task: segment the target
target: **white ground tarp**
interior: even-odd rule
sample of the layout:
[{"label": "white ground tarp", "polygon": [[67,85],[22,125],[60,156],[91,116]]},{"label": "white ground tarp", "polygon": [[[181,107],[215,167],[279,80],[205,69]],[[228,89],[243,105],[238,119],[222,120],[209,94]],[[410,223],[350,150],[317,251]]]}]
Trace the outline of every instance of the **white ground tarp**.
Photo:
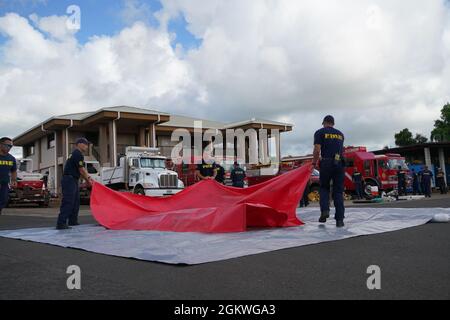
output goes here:
[{"label": "white ground tarp", "polygon": [[435,214],[450,214],[450,208],[418,208],[410,209],[388,208],[349,208],[346,212],[346,227],[342,229],[335,228],[335,222],[332,218],[324,225],[318,223],[319,208],[298,209],[298,216],[306,224],[300,227],[257,230],[239,233],[221,234],[181,233],[151,231],[111,231],[99,226],[87,225],[76,227],[70,230],[60,231],[50,228],[41,228],[4,231],[0,231],[0,237],[19,239],[70,248],[75,248],[97,253],[136,259],[174,264],[197,264],[222,260],[283,249],[308,245],[366,235],[388,232],[421,225],[430,221]]}]

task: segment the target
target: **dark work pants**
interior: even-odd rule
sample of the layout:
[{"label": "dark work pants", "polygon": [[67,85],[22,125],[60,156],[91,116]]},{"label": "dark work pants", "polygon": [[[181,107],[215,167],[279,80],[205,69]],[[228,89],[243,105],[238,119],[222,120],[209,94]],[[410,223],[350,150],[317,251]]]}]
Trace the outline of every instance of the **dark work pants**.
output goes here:
[{"label": "dark work pants", "polygon": [[419,185],[420,184],[416,181],[417,182],[413,182],[413,194],[415,195],[420,194]]},{"label": "dark work pants", "polygon": [[436,179],[437,183],[437,187],[439,188],[441,194],[445,194],[447,193],[446,186],[444,178],[438,178]]},{"label": "dark work pants", "polygon": [[58,218],[57,225],[64,225],[68,222],[72,224],[78,222],[78,217],[80,202],[79,185],[78,180],[71,176],[64,176],[61,183],[62,187],[62,199],[60,211]]},{"label": "dark work pants", "polygon": [[7,184],[0,184],[0,210],[1,210],[7,206],[9,197],[9,185]]},{"label": "dark work pants", "polygon": [[362,182],[355,182],[355,187],[356,195],[358,199],[362,199],[363,197],[363,191]]},{"label": "dark work pants", "polygon": [[344,198],[343,197],[344,189],[344,185],[345,169],[342,162],[335,162],[334,159],[322,159],[320,166],[320,206],[322,212],[326,211],[330,211],[330,195],[329,197],[331,181],[333,181],[333,188],[332,192],[334,204],[336,209],[335,218],[337,220],[344,220],[345,216]]},{"label": "dark work pants", "polygon": [[402,180],[399,180],[398,183],[398,194],[401,195],[405,195],[407,194],[406,187],[406,181]]},{"label": "dark work pants", "polygon": [[423,192],[426,197],[431,197],[431,181],[424,181],[423,184]]}]

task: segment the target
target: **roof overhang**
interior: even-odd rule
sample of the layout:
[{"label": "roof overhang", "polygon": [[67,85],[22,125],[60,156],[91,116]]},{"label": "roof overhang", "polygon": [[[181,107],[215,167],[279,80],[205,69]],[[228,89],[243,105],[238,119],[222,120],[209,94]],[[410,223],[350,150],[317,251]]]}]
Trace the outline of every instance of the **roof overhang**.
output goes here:
[{"label": "roof overhang", "polygon": [[56,117],[48,119],[39,125],[14,138],[14,144],[17,146],[24,146],[31,143],[36,140],[45,136],[54,131],[73,127],[80,130],[90,130],[97,125],[105,124],[117,120],[119,125],[129,125],[135,127],[149,125],[153,123],[162,123],[170,120],[170,115],[161,113],[149,114],[105,110],[103,109],[91,114],[80,120],[64,119]]}]

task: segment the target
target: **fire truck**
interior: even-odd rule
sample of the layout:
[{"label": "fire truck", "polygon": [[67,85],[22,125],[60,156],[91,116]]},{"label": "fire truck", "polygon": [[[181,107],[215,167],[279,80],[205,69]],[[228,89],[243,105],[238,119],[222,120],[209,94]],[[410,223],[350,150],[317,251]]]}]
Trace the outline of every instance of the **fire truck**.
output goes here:
[{"label": "fire truck", "polygon": [[[283,158],[279,166],[275,168],[272,166],[254,166],[247,171],[247,177],[249,186],[255,185],[269,180],[276,176],[280,175],[300,167],[307,163],[311,163],[313,158],[314,157],[311,155],[304,156],[292,157],[291,156]],[[314,169],[310,177],[310,193],[308,196],[311,201],[315,201],[319,199],[319,188],[320,190],[319,171]]]},{"label": "fire truck", "polygon": [[[355,166],[363,176],[364,191],[367,198],[372,198],[372,187],[378,187],[379,191],[389,192],[397,188],[398,184],[397,175],[399,167],[406,172],[407,180],[407,187],[411,187],[411,182],[410,173],[404,157],[399,154],[376,155],[367,151],[367,147],[356,147],[350,146],[344,148],[344,156],[346,164],[344,186],[347,194],[355,192],[355,186],[352,180]],[[261,174],[262,171],[258,168],[249,171],[248,176],[248,181],[249,185],[254,185],[268,180],[276,176],[299,167],[308,162],[312,162],[313,156],[311,155],[296,157],[289,157],[283,158],[277,171],[272,174]],[[309,196],[310,200],[318,200],[320,186],[318,172],[313,172],[310,182],[311,186],[311,192]]]},{"label": "fire truck", "polygon": [[33,163],[32,159],[23,159],[17,161],[17,187],[10,190],[9,197],[9,205],[14,204],[14,205],[21,204],[36,204],[43,207],[48,207],[50,200],[50,194],[45,182],[45,177],[40,173],[32,173]]},{"label": "fire truck", "polygon": [[406,174],[407,180],[407,187],[411,185],[410,173],[404,157],[399,154],[394,154],[376,155],[370,152],[367,152],[367,148],[362,146],[358,147],[349,146],[344,148],[344,156],[346,163],[344,190],[352,192],[355,191],[355,186],[352,180],[355,166],[362,175],[364,186],[364,191],[367,197],[371,197],[371,187],[378,187],[379,191],[390,192],[398,187],[397,175],[400,167]]},{"label": "fire truck", "polygon": [[[183,182],[185,186],[190,186],[198,182],[199,180],[196,175],[197,165],[195,160],[198,158],[192,157],[190,164],[183,163],[175,165],[172,159],[168,159],[166,167],[178,173],[179,179]],[[233,168],[234,164],[234,157],[221,157],[220,159],[216,159],[214,163],[219,164],[224,168],[225,173],[224,177],[224,181],[225,185],[230,186],[232,185],[231,176],[231,172]],[[199,157],[197,162],[202,161]]]}]

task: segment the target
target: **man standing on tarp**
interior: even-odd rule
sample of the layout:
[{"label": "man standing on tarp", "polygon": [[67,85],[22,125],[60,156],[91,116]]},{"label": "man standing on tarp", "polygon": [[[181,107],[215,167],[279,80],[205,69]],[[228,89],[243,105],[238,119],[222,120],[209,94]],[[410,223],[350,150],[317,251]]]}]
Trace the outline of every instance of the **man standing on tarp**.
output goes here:
[{"label": "man standing on tarp", "polygon": [[6,207],[8,203],[9,189],[9,184],[13,188],[17,186],[17,166],[16,159],[9,153],[13,146],[12,139],[5,137],[0,139],[0,214],[1,216],[2,209]]},{"label": "man standing on tarp", "polygon": [[321,223],[325,223],[330,213],[330,201],[329,197],[331,180],[333,183],[333,199],[336,210],[335,214],[336,226],[339,228],[344,226],[345,211],[343,194],[344,192],[344,186],[345,168],[343,155],[344,137],[342,132],[334,128],[335,122],[333,116],[329,115],[324,118],[323,124],[323,128],[317,131],[314,136],[313,166],[317,169],[320,156],[320,201],[321,215],[319,221]]},{"label": "man standing on tarp", "polygon": [[57,222],[57,229],[60,230],[70,229],[70,226],[75,226],[79,225],[78,220],[79,208],[80,204],[79,183],[80,176],[84,178],[89,186],[92,180],[85,168],[85,165],[83,153],[87,152],[89,147],[89,143],[87,139],[81,138],[76,141],[76,147],[65,164],[64,168],[63,177],[61,182],[62,190],[62,198],[60,212]]}]

